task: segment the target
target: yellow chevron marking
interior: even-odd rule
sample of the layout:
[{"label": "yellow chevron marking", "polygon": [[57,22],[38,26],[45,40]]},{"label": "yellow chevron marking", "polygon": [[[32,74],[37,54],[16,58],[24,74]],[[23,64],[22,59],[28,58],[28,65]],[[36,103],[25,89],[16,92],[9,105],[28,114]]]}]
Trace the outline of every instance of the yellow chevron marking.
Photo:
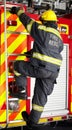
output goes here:
[{"label": "yellow chevron marking", "polygon": [[1,66],[5,61],[5,53],[2,53],[0,59],[1,63],[0,64]]},{"label": "yellow chevron marking", "polygon": [[1,96],[0,94],[0,105],[1,107],[6,100],[6,92],[5,90]]},{"label": "yellow chevron marking", "polygon": [[[20,119],[18,120],[22,119],[21,113],[22,111],[26,111],[26,100],[23,107],[21,105],[20,111],[16,117],[15,120],[17,120]],[[22,105],[22,100],[19,100],[19,105],[21,103]]]},{"label": "yellow chevron marking", "polygon": [[16,38],[17,39],[13,41],[15,42],[11,42],[13,43],[8,47],[8,53],[12,53],[24,40],[25,38],[26,40],[26,36],[23,37],[23,39],[21,35],[20,35]]},{"label": "yellow chevron marking", "polygon": [[[19,56],[15,59],[18,60],[25,60],[26,57],[24,56]],[[22,53],[22,54],[27,51],[27,47],[25,48],[24,49],[21,53]]]},{"label": "yellow chevron marking", "polygon": [[6,80],[6,71],[5,71],[1,74],[0,79],[1,79],[0,84],[1,86]]},{"label": "yellow chevron marking", "polygon": [[[22,111],[20,111],[14,120],[18,120],[22,119],[21,112]],[[25,111],[26,110],[26,106],[24,106],[23,111]]]},{"label": "yellow chevron marking", "polygon": [[21,110],[21,112],[24,111],[26,111],[26,106],[27,108],[26,104]]},{"label": "yellow chevron marking", "polygon": [[[4,44],[5,41],[4,32],[1,34],[1,45]],[[7,39],[10,35],[12,34],[7,34]]]},{"label": "yellow chevron marking", "polygon": [[[25,36],[22,40],[22,37],[20,41],[20,37],[18,37],[8,48],[8,53],[13,53],[13,51],[22,43],[19,43],[19,41],[22,42],[24,42],[22,41],[26,38]],[[1,61],[0,65],[2,65],[5,61],[5,52],[1,54]],[[21,57],[17,58],[19,59],[20,58],[22,58],[22,59],[26,57],[23,56]],[[25,47],[24,49],[26,50]],[[17,43],[17,44],[16,45],[16,43]],[[23,51],[24,51],[24,50],[23,49]]]},{"label": "yellow chevron marking", "polygon": [[[1,18],[1,24],[4,23],[4,13],[2,13]],[[7,13],[7,18],[8,20],[8,16],[9,18],[11,14],[9,13]]]},{"label": "yellow chevron marking", "polygon": [[[15,30],[21,25],[21,21],[20,23],[18,19],[17,22],[18,20],[17,25],[16,27],[12,26],[9,26],[7,30],[13,31],[17,31]],[[1,35],[1,40],[2,38],[1,42],[1,46],[3,44],[5,40],[4,37],[4,31]],[[7,36],[8,39],[11,34],[8,33]]]},{"label": "yellow chevron marking", "polygon": [[0,115],[0,122],[6,121],[6,111],[5,109],[2,115]]}]

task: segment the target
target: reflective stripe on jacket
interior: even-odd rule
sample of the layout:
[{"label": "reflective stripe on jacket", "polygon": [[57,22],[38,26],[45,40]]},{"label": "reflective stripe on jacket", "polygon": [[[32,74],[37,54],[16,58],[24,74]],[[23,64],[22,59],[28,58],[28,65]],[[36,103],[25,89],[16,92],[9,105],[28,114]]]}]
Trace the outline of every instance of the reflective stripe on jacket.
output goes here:
[{"label": "reflective stripe on jacket", "polygon": [[33,58],[34,58],[47,62],[51,62],[49,63],[55,64],[59,66],[61,65],[62,61],[63,60],[61,60],[47,56],[36,52],[33,52]]}]

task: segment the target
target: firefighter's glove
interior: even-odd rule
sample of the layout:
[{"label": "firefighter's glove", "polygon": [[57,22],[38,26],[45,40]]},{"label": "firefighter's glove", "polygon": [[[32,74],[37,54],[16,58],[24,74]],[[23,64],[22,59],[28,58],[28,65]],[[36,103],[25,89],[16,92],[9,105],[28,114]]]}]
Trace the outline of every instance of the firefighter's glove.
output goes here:
[{"label": "firefighter's glove", "polygon": [[10,13],[15,14],[17,14],[20,9],[20,7],[15,7],[15,6],[11,8]]},{"label": "firefighter's glove", "polygon": [[19,16],[26,11],[21,7],[15,7],[15,6],[11,8],[10,13],[15,14]]}]

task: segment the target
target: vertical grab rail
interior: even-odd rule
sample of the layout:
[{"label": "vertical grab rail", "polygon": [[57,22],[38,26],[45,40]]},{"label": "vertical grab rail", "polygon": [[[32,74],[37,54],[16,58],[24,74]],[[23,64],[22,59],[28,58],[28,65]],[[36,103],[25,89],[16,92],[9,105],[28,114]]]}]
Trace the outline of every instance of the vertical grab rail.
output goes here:
[{"label": "vertical grab rail", "polygon": [[7,27],[6,14],[6,0],[4,0],[4,34],[5,48],[5,62],[6,76],[6,117],[7,125],[9,123],[8,114],[8,69],[7,56],[7,32],[6,27]]}]

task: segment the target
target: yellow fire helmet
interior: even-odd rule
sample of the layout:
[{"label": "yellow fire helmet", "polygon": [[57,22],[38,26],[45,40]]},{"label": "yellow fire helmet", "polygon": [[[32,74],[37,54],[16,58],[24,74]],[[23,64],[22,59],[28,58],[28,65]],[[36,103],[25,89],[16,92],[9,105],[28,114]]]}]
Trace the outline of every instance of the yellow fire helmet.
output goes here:
[{"label": "yellow fire helmet", "polygon": [[51,10],[48,10],[42,13],[41,15],[41,19],[45,21],[57,21],[57,17],[55,13],[55,12],[50,9]]}]

